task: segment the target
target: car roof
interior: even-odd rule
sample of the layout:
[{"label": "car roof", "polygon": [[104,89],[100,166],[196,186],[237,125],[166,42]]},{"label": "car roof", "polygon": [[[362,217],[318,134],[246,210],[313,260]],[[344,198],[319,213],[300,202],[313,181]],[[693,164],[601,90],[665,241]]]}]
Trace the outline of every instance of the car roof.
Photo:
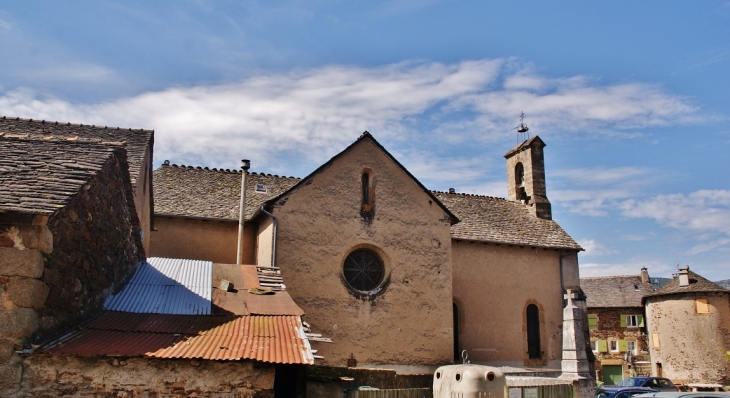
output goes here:
[{"label": "car roof", "polygon": [[664,391],[659,392],[651,392],[634,396],[634,398],[645,398],[649,397],[666,398],[696,398],[709,397],[726,398],[730,398],[730,393],[726,392],[682,392]]}]

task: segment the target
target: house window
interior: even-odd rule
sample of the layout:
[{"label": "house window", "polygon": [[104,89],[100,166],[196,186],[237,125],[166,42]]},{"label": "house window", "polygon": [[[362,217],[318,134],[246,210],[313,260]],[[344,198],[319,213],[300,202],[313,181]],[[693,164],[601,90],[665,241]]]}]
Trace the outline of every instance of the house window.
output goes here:
[{"label": "house window", "polygon": [[588,319],[587,317],[589,330],[594,330],[598,329],[598,315],[596,314],[588,314]]},{"label": "house window", "polygon": [[385,268],[382,260],[374,251],[367,249],[358,249],[349,254],[346,259],[343,266],[343,275],[346,282],[352,289],[362,292],[374,291],[383,281],[385,274]]},{"label": "house window", "polygon": [[609,348],[611,352],[619,352],[619,348],[618,341],[616,340],[610,340],[608,341],[609,345]]},{"label": "house window", "polygon": [[594,340],[590,342],[591,344],[591,348],[594,353],[600,352],[599,351],[599,342],[598,340]]},{"label": "house window", "polygon": [[259,192],[267,192],[266,186],[262,184],[256,184],[256,191]]},{"label": "house window", "polygon": [[626,342],[627,352],[629,352],[634,355],[636,355],[638,354],[636,341],[628,340]]},{"label": "house window", "polygon": [[697,314],[709,314],[710,312],[709,303],[707,298],[700,298],[695,300],[696,306],[696,310]]},{"label": "house window", "polygon": [[527,331],[528,353],[530,359],[541,359],[540,331],[539,318],[539,308],[534,304],[529,304],[526,309]]},{"label": "house window", "polygon": [[621,315],[621,327],[627,327],[631,328],[642,327],[644,326],[643,321],[643,315]]}]

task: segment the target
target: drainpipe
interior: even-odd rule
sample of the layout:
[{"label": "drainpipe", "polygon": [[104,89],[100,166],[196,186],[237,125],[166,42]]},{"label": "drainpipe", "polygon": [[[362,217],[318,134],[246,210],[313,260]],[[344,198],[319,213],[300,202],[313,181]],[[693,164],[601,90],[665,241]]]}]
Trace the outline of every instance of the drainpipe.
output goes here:
[{"label": "drainpipe", "polygon": [[241,160],[242,178],[240,199],[239,212],[238,246],[237,249],[237,264],[242,264],[243,248],[244,227],[245,211],[245,201],[247,181],[248,171],[250,167],[250,161],[246,159]]},{"label": "drainpipe", "polygon": [[272,252],[271,267],[276,267],[276,248],[277,242],[278,222],[278,218],[274,215],[266,210],[263,204],[260,209],[264,214],[268,215],[272,218],[274,222],[273,227],[273,237]]}]

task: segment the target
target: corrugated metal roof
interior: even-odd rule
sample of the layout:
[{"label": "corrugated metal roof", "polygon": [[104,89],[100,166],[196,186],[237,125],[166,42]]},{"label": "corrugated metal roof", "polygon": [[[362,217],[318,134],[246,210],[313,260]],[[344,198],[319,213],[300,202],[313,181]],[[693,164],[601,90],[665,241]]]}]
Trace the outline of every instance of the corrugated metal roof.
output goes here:
[{"label": "corrugated metal roof", "polygon": [[204,316],[153,314],[139,314],[108,311],[82,325],[80,329],[42,348],[42,352],[53,354],[66,354],[86,356],[100,356],[104,355],[215,360],[255,360],[263,362],[293,364],[313,364],[313,355],[299,316]]},{"label": "corrugated metal roof", "polygon": [[103,306],[108,310],[141,313],[206,315],[211,313],[212,279],[212,262],[194,260],[159,258],[153,257],[139,267],[130,281],[119,294],[109,297]]}]

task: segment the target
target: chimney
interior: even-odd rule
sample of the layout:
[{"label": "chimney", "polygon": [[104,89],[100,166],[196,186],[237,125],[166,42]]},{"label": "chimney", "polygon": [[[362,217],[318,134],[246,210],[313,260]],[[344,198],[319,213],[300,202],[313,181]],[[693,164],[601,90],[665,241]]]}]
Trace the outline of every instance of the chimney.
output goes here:
[{"label": "chimney", "polygon": [[537,217],[548,220],[552,220],[551,205],[546,195],[544,155],[543,149],[546,145],[539,137],[536,136],[521,143],[505,154],[507,169],[508,200],[519,201],[527,205],[530,212]]},{"label": "chimney", "polygon": [[650,284],[651,282],[649,277],[648,270],[646,267],[642,267],[641,270],[641,280],[642,284]]},{"label": "chimney", "polygon": [[245,215],[245,202],[247,182],[248,171],[250,167],[250,161],[244,158],[241,162],[242,176],[240,200],[239,211],[239,225],[238,236],[237,259],[237,264],[242,264],[243,246],[244,227]]},{"label": "chimney", "polygon": [[689,276],[688,271],[689,273],[689,266],[684,267],[686,268],[681,268],[678,270],[679,286],[682,287],[687,287],[690,285]]}]

